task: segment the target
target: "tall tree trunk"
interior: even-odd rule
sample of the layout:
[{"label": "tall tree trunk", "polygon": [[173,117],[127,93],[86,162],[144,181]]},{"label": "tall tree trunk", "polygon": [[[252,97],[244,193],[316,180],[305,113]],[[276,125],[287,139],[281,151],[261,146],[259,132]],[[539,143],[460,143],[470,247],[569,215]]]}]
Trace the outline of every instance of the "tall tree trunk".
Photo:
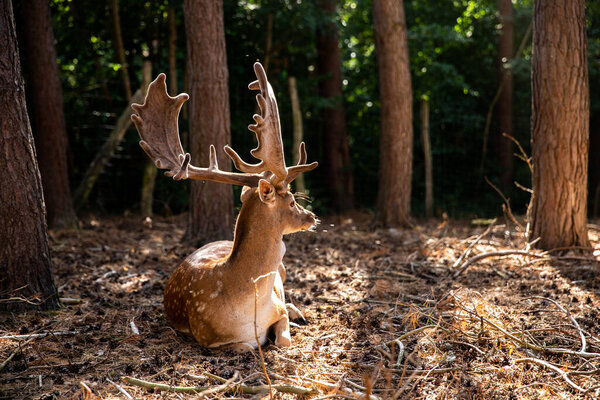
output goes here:
[{"label": "tall tree trunk", "polygon": [[[143,175],[141,191],[141,196],[140,209],[142,216],[149,217],[153,215],[153,196],[157,172],[158,171],[151,159],[146,157],[146,160]],[[150,60],[145,60],[143,64],[142,78],[143,86],[147,88],[147,86],[152,79],[152,64]]]},{"label": "tall tree trunk", "polygon": [[176,96],[178,93],[177,68],[176,66],[177,36],[175,10],[171,1],[168,8],[169,39],[168,55],[169,69],[169,91],[171,96]]},{"label": "tall tree trunk", "polygon": [[[321,126],[323,142],[323,157],[325,172],[327,179],[327,185],[330,191],[330,204],[333,209],[342,211],[353,208],[353,180],[343,101],[342,82],[341,59],[336,23],[331,22],[320,28],[317,33],[317,66],[320,77],[319,86],[320,97],[333,102],[333,106],[324,108],[321,112]],[[335,15],[336,9],[335,0],[320,0],[320,6],[324,12],[331,16]]]},{"label": "tall tree trunk", "polygon": [[378,203],[377,215],[379,222],[385,226],[409,226],[413,149],[412,96],[407,37],[407,30],[402,0],[373,0],[373,15],[374,33],[379,75],[379,86],[381,102],[381,125]]},{"label": "tall tree trunk", "polygon": [[513,187],[513,142],[501,134],[506,133],[513,136],[512,121],[512,105],[513,85],[512,72],[509,66],[513,55],[514,25],[512,0],[497,0],[501,28],[498,40],[498,56],[499,80],[501,83],[501,91],[498,100],[496,117],[498,122],[495,139],[500,169],[500,175],[503,188],[507,194]]},{"label": "tall tree trunk", "polygon": [[432,217],[433,213],[433,164],[431,146],[429,131],[429,101],[424,97],[421,101],[421,110],[420,114],[421,122],[421,141],[424,157],[425,171],[425,214],[427,218]]},{"label": "tall tree trunk", "polygon": [[129,75],[128,72],[128,65],[126,59],[124,46],[122,36],[118,4],[118,0],[110,0],[110,4],[113,18],[114,40],[114,48],[119,62],[121,66],[120,68],[123,86],[128,103],[132,99],[132,94]]},{"label": "tall tree trunk", "polygon": [[49,3],[43,0],[33,0],[20,7],[19,21],[22,25],[25,45],[30,99],[33,115],[32,124],[37,150],[38,160],[41,174],[48,221],[48,226],[56,228],[74,227],[77,223],[70,190],[67,157],[68,142],[63,107],[63,99],[54,43],[54,37],[51,21]]},{"label": "tall tree trunk", "polygon": [[587,192],[589,125],[589,99],[587,57],[587,44],[585,26],[585,0],[573,0],[569,2],[550,2],[538,1],[534,3],[534,22],[532,72],[532,129],[533,194],[528,212],[528,236],[530,240],[540,238],[536,246],[543,249],[549,249],[567,246],[589,246],[587,227]]},{"label": "tall tree trunk", "polygon": [[[293,165],[297,165],[299,158],[297,150],[303,140],[303,129],[302,116],[296,82],[296,78],[291,75],[288,80],[292,110],[293,122]],[[304,175],[300,174],[295,180],[295,185],[296,191],[302,193],[306,191],[304,180]]]},{"label": "tall tree trunk", "polygon": [[47,309],[58,309],[59,303],[56,289],[51,276],[51,267],[41,180],[37,164],[33,138],[31,132],[25,101],[23,80],[21,75],[12,5],[10,0],[0,0],[0,72],[0,106],[3,110],[0,123],[0,191],[0,310],[17,311],[36,308]]},{"label": "tall tree trunk", "polygon": [[[221,169],[229,171],[231,164],[222,149],[230,140],[230,115],[228,91],[228,71],[227,67],[222,0],[186,0],[184,1],[190,100],[189,110],[190,152],[193,162],[198,165],[208,166],[209,160],[209,146],[213,143],[218,150],[218,162]],[[232,237],[233,221],[233,196],[231,186],[213,182],[192,181],[191,186],[188,237],[201,243]]]}]

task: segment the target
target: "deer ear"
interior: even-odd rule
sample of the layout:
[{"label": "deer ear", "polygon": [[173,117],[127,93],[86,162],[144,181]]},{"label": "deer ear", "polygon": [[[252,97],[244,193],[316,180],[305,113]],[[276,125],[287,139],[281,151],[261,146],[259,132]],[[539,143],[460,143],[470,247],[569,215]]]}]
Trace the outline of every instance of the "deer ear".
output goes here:
[{"label": "deer ear", "polygon": [[240,197],[241,202],[244,203],[251,197],[254,188],[247,186],[243,186],[242,191]]},{"label": "deer ear", "polygon": [[262,202],[266,204],[271,204],[274,202],[276,193],[274,186],[270,183],[264,179],[259,180],[258,190],[259,196]]}]

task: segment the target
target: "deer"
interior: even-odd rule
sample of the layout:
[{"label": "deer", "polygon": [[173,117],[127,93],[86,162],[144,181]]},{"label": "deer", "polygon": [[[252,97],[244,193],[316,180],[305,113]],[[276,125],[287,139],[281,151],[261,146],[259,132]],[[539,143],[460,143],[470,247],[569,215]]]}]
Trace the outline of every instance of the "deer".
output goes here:
[{"label": "deer", "polygon": [[298,204],[290,190],[290,183],[301,173],[310,171],[317,167],[318,162],[306,163],[307,155],[304,141],[299,146],[299,160],[296,166],[287,167],[285,162],[277,101],[262,65],[258,62],[253,65],[257,79],[248,85],[249,89],[261,91],[256,97],[261,113],[253,116],[255,123],[247,127],[256,134],[258,146],[249,153],[260,161],[255,164],[246,163],[228,144],[223,149],[239,172],[219,170],[215,147],[209,146],[209,166],[205,168],[190,165],[191,155],[183,151],[179,135],[178,122],[179,111],[190,96],[184,93],[172,97],[167,94],[165,74],[160,74],[150,85],[143,105],[131,104],[135,113],[131,117],[141,138],[140,145],[157,167],[175,180],[194,179],[242,186],[241,207],[235,225],[233,241],[222,240],[206,244],[187,257],[177,268],[166,283],[164,294],[164,310],[169,321],[176,330],[193,336],[201,346],[210,348],[227,347],[239,351],[254,349],[267,342],[269,334],[274,334],[275,346],[286,347],[291,345],[290,320],[305,320],[300,311],[290,303],[286,305],[283,284],[287,274],[282,260],[286,250],[283,235],[311,229],[318,223],[315,214]]}]

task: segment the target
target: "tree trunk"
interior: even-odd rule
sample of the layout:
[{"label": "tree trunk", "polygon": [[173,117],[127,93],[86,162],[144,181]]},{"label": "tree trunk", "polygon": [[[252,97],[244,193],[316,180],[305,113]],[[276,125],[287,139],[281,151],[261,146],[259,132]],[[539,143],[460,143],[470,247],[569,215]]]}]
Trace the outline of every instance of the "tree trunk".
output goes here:
[{"label": "tree trunk", "polygon": [[[153,215],[153,195],[157,173],[157,169],[153,162],[150,158],[146,157],[146,160],[143,175],[141,191],[141,196],[140,209],[142,216],[149,217]],[[152,64],[150,60],[145,60],[143,64],[142,82],[144,87],[146,88],[152,78]]]},{"label": "tree trunk", "polygon": [[407,31],[403,5],[403,1],[385,0],[373,0],[373,13],[374,33],[379,75],[379,84],[381,104],[381,125],[378,206],[377,213],[378,221],[385,226],[409,226],[412,168],[413,142],[412,109],[412,94],[408,52]]},{"label": "tree trunk", "polygon": [[513,136],[512,121],[512,103],[513,85],[512,72],[509,65],[513,55],[513,39],[514,25],[512,0],[497,0],[501,28],[498,41],[498,54],[499,82],[501,82],[501,91],[498,99],[497,110],[497,127],[495,139],[496,147],[500,169],[500,176],[504,192],[508,194],[513,189],[513,164],[514,158],[512,141],[502,135],[504,132]]},{"label": "tree trunk", "polygon": [[535,246],[546,249],[568,246],[589,246],[587,230],[587,195],[589,116],[589,101],[585,7],[585,0],[575,0],[568,2],[548,2],[538,1],[534,3],[534,22],[532,72],[532,134],[533,194],[528,212],[528,240],[540,239]]},{"label": "tree trunk", "polygon": [[[303,128],[302,115],[299,100],[296,82],[296,77],[290,76],[288,80],[291,101],[293,121],[293,165],[297,164],[299,160],[299,154],[297,150],[303,140]],[[295,181],[295,190],[298,192],[303,193],[306,191],[303,174],[299,174]]]},{"label": "tree trunk", "polygon": [[[230,141],[230,116],[228,90],[228,71],[227,66],[222,1],[208,0],[186,0],[184,1],[190,100],[189,109],[190,152],[193,164],[205,166],[209,165],[209,145],[214,144],[217,149],[218,162],[221,169],[229,172],[231,163],[229,159],[221,149]],[[231,186],[213,182],[191,181],[188,238],[201,243],[217,240],[231,238],[233,227],[233,196]]]},{"label": "tree trunk", "polygon": [[424,157],[425,171],[425,214],[428,219],[433,215],[433,174],[432,167],[433,169],[432,155],[429,132],[429,101],[424,97],[421,101],[421,110],[420,114],[421,120],[421,139]]},{"label": "tree trunk", "polygon": [[168,8],[169,39],[168,57],[169,67],[169,91],[171,96],[176,96],[178,93],[177,70],[176,63],[177,37],[176,23],[175,14],[175,10],[171,1]]},{"label": "tree trunk", "polygon": [[[321,112],[321,124],[323,143],[323,160],[325,172],[327,179],[327,185],[330,191],[330,205],[332,209],[341,211],[353,208],[353,180],[343,101],[341,59],[336,23],[328,23],[317,31],[317,66],[320,77],[319,84],[319,91],[321,97],[332,102],[332,106],[323,108]],[[336,9],[335,0],[320,0],[320,6],[325,13],[331,16],[335,15]]]},{"label": "tree trunk", "polygon": [[32,123],[41,175],[48,222],[49,227],[59,228],[74,227],[77,222],[70,190],[67,157],[68,142],[63,107],[63,99],[54,43],[54,37],[51,21],[49,3],[43,0],[34,0],[21,7],[19,21],[22,25],[25,45],[30,101],[33,116]]},{"label": "tree trunk", "polygon": [[125,51],[122,37],[119,13],[118,0],[110,0],[110,4],[112,12],[114,33],[114,46],[117,57],[120,64],[121,77],[127,101],[130,101],[132,97],[132,93],[128,71],[128,65],[126,61]]},{"label": "tree trunk", "polygon": [[12,5],[10,0],[0,0],[0,88],[0,105],[2,113],[0,125],[0,191],[0,311],[18,311],[28,309],[54,309],[59,307],[57,292],[51,276],[51,264],[45,218],[45,211],[40,174],[37,166],[35,150],[25,103],[23,79],[21,75]]}]

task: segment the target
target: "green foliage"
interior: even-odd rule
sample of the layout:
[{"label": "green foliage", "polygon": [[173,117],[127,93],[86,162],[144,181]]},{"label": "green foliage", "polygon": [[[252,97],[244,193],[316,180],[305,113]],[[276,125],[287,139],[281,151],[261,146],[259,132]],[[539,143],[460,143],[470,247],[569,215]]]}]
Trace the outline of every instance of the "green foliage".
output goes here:
[{"label": "green foliage", "polygon": [[[291,164],[292,119],[287,78],[293,75],[297,80],[309,158],[322,161],[319,111],[325,104],[318,94],[319,77],[316,71],[316,31],[333,20],[338,26],[342,58],[344,99],[355,180],[356,202],[359,207],[374,208],[376,199],[378,174],[379,102],[377,67],[371,16],[371,0],[343,0],[338,3],[338,12],[334,17],[323,14],[315,0],[225,0],[224,5],[230,94],[232,145],[243,155],[254,147],[254,135],[246,129],[256,108],[254,96],[246,87],[254,79],[252,63],[265,60],[269,15],[273,21],[268,75],[278,97],[285,148]],[[486,113],[498,86],[497,53],[498,19],[495,0],[405,0],[414,103],[415,140],[413,178],[413,211],[418,215],[422,213],[424,198],[423,156],[419,133],[419,110],[421,97],[430,101],[430,128],[434,165],[435,208],[438,215],[444,212],[457,216],[499,214],[501,199],[483,180],[485,175],[498,185],[499,173],[492,144],[488,144],[488,154],[483,172],[479,170]],[[52,4],[58,60],[62,73],[65,107],[72,153],[73,180],[76,184],[115,123],[116,118],[127,105],[121,80],[120,65],[115,54],[111,12],[108,2],[53,0]],[[140,85],[142,63],[145,55],[153,61],[153,75],[167,70],[168,35],[167,0],[147,1],[119,0],[121,25],[132,89]],[[113,212],[138,207],[141,176],[145,156],[139,148],[137,135],[132,128],[127,134],[119,153],[98,183],[91,206],[95,210]],[[510,62],[514,81],[514,135],[529,153],[530,85],[531,43],[527,43],[522,56]],[[593,114],[599,112],[600,53],[599,4],[589,1],[588,8],[589,64]],[[182,212],[187,205],[187,187],[161,176],[156,183],[156,212]],[[185,38],[183,1],[171,0],[175,8],[178,35],[177,52],[179,90],[184,91]],[[514,4],[515,22],[515,51],[523,37],[532,19],[532,0],[515,0]],[[308,187],[317,200],[313,205],[321,214],[325,211],[319,202],[326,194],[322,168],[306,175]],[[507,194],[515,211],[524,212],[529,195],[517,189]],[[530,185],[529,171],[522,161],[515,160],[515,179],[526,187]],[[187,131],[186,121],[180,120],[181,132]]]}]

